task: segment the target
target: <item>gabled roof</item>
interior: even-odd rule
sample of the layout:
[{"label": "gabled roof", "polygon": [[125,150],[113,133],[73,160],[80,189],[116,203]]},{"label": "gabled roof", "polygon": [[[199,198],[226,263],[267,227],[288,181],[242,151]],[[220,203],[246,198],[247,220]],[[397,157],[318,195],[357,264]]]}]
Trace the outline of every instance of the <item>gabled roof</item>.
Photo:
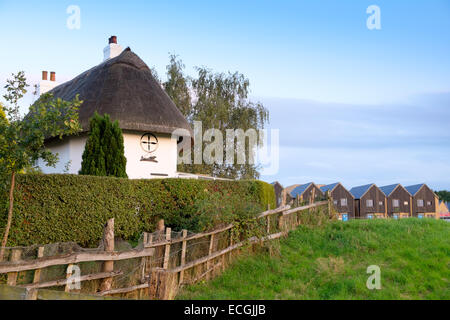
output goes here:
[{"label": "gabled roof", "polygon": [[290,193],[291,197],[296,198],[297,196],[301,196],[311,185],[316,185],[312,182],[304,184],[300,185],[299,185],[293,189]]},{"label": "gabled roof", "polygon": [[359,199],[375,184],[371,183],[373,184],[370,184],[354,187],[350,190],[349,191],[354,197],[355,199]]},{"label": "gabled roof", "polygon": [[389,197],[392,193],[397,187],[403,187],[411,196],[411,193],[405,188],[400,184],[398,183],[396,184],[395,184],[379,187],[381,191],[385,194],[386,197]]},{"label": "gabled roof", "polygon": [[337,182],[336,183],[325,185],[320,187],[321,191],[325,193],[325,192],[330,191],[330,192],[333,191],[336,186],[340,184],[341,183]]},{"label": "gabled roof", "polygon": [[423,183],[421,184],[414,185],[408,186],[406,186],[405,188],[412,196],[416,196],[415,195],[425,184]]},{"label": "gabled roof", "polygon": [[384,196],[388,196],[401,184],[394,184],[390,185],[379,187],[381,191],[386,195]]},{"label": "gabled roof", "polygon": [[283,188],[283,186],[277,181],[275,181],[270,184],[275,186],[277,184]]},{"label": "gabled roof", "polygon": [[78,94],[83,102],[79,109],[79,121],[84,131],[89,131],[89,120],[96,110],[100,115],[109,114],[112,120],[118,120],[120,129],[171,134],[175,129],[185,129],[192,133],[191,127],[174,103],[153,77],[149,68],[137,55],[127,48],[118,56],[108,60],[84,72],[73,79],[58,86],[50,91],[55,97],[65,100],[71,100]]},{"label": "gabled roof", "polygon": [[286,194],[290,195],[292,198],[291,194],[291,190],[292,191],[298,186],[300,186],[300,184],[296,184],[289,186],[285,188]]}]

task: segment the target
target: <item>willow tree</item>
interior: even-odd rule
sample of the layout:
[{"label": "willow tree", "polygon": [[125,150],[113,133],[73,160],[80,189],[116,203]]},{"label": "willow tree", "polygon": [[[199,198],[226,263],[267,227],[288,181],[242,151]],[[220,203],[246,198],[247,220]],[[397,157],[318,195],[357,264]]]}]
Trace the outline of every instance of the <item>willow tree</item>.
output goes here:
[{"label": "willow tree", "polygon": [[90,120],[90,129],[89,134],[82,157],[82,164],[79,174],[86,175],[104,176],[127,177],[126,170],[126,158],[124,154],[124,144],[122,131],[117,120],[112,122],[109,115],[100,116],[96,111],[94,115]]},{"label": "willow tree", "polygon": [[2,260],[7,242],[13,215],[14,193],[16,173],[35,165],[36,161],[41,158],[47,166],[55,166],[58,161],[58,156],[45,147],[44,140],[53,136],[61,138],[66,135],[74,134],[80,131],[80,126],[78,122],[78,108],[82,102],[76,97],[71,101],[65,101],[61,99],[56,99],[50,94],[43,94],[30,108],[26,117],[20,113],[19,101],[26,94],[28,85],[23,71],[13,74],[13,79],[8,80],[5,88],[7,93],[3,96],[7,103],[2,107],[4,114],[0,118],[0,147],[1,171],[9,177],[9,200],[7,220],[0,249],[0,260]]},{"label": "willow tree", "polygon": [[[189,77],[184,74],[184,66],[181,60],[175,55],[171,55],[169,64],[167,68],[167,80],[163,85],[165,90],[192,126],[195,121],[201,121],[203,130],[214,128],[220,130],[225,138],[227,129],[235,130],[241,128],[244,132],[249,129],[262,130],[270,117],[268,111],[261,103],[250,101],[249,94],[250,82],[245,76],[237,72],[233,73],[216,73],[205,67],[196,68],[197,73],[196,77]],[[179,171],[194,173],[200,173],[229,178],[259,178],[259,166],[254,163],[238,163],[236,156],[233,163],[193,164],[182,164],[177,167]],[[246,154],[256,151],[247,143],[245,147]],[[239,152],[237,144],[234,144],[234,154]],[[206,142],[204,142],[203,150],[207,143]],[[194,152],[190,152],[192,157]]]}]

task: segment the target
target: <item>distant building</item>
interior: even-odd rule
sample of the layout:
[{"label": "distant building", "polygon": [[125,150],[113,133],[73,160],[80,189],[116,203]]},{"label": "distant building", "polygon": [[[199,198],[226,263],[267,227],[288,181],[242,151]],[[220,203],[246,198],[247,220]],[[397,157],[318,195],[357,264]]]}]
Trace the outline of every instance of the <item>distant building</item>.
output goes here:
[{"label": "distant building", "polygon": [[312,182],[304,184],[298,185],[292,189],[289,193],[290,198],[292,202],[296,201],[296,204],[308,203],[318,201],[324,198],[324,194],[317,185],[316,185]]},{"label": "distant building", "polygon": [[355,187],[350,190],[350,193],[354,196],[355,202],[355,218],[377,218],[386,217],[386,197],[384,193],[374,184],[364,185]]},{"label": "distant building", "polygon": [[400,218],[412,216],[412,195],[400,184],[394,184],[380,187],[387,199],[387,213],[388,217],[396,217]]},{"label": "distant building", "polygon": [[275,194],[276,198],[276,206],[279,207],[283,204],[283,191],[284,189],[282,185],[277,181],[271,183],[274,187]]},{"label": "distant building", "polygon": [[439,201],[439,203],[437,211],[440,216],[441,216],[449,214],[449,208],[448,203],[443,201]]},{"label": "distant building", "polygon": [[355,203],[354,197],[341,183],[337,182],[329,185],[324,185],[320,187],[321,191],[325,194],[330,191],[330,195],[333,201],[333,204],[336,210],[339,214],[339,218],[342,220],[346,220],[346,218],[355,218],[355,208],[354,201]]},{"label": "distant building", "polygon": [[437,213],[438,201],[439,203],[438,197],[426,184],[422,183],[422,184],[413,185],[405,187],[407,191],[413,196],[412,215],[415,217],[430,217],[439,218]]}]

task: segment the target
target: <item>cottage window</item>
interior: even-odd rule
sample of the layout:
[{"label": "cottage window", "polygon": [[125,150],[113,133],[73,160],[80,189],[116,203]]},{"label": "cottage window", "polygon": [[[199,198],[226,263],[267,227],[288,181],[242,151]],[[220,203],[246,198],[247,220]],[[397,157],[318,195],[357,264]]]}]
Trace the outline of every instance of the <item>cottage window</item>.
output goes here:
[{"label": "cottage window", "polygon": [[399,200],[397,199],[393,199],[393,207],[399,207]]},{"label": "cottage window", "polygon": [[417,206],[419,207],[423,207],[424,205],[424,203],[422,199],[418,199],[417,202]]},{"label": "cottage window", "polygon": [[379,206],[383,206],[383,201],[379,201]]},{"label": "cottage window", "polygon": [[367,199],[366,202],[366,207],[373,207],[373,200],[371,199]]},{"label": "cottage window", "polygon": [[341,206],[347,206],[347,198],[341,198],[340,203],[341,201]]},{"label": "cottage window", "polygon": [[404,201],[404,205],[407,206],[408,205],[408,201]]},{"label": "cottage window", "polygon": [[338,201],[336,200],[333,201],[335,206],[336,205],[338,204]]},{"label": "cottage window", "polygon": [[431,204],[431,201],[427,201],[427,206],[431,206],[432,202]]}]

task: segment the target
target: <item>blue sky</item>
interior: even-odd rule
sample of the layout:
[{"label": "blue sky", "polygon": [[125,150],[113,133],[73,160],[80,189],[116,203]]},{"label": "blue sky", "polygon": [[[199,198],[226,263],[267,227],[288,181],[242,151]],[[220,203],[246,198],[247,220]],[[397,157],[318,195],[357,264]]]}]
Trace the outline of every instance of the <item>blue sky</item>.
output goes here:
[{"label": "blue sky", "polygon": [[[379,184],[427,182],[434,189],[450,188],[450,145],[449,141],[450,93],[450,1],[349,1],[265,1],[261,0],[231,1],[24,1],[0,1],[0,42],[0,84],[13,72],[24,69],[32,84],[38,81],[41,70],[56,71],[58,81],[66,81],[102,61],[102,50],[111,34],[116,34],[121,45],[131,47],[150,67],[154,66],[160,75],[164,74],[169,52],[178,54],[184,61],[188,74],[194,74],[194,66],[207,66],[216,71],[239,71],[250,79],[253,99],[262,101],[271,113],[270,128],[279,128],[281,147],[279,175],[262,178],[269,181],[277,179],[285,185],[313,181],[320,183],[342,181],[347,187],[372,182]],[[81,30],[71,30],[66,27],[68,5],[79,5],[81,12]],[[368,30],[366,7],[377,4],[381,11],[381,30]]]}]

